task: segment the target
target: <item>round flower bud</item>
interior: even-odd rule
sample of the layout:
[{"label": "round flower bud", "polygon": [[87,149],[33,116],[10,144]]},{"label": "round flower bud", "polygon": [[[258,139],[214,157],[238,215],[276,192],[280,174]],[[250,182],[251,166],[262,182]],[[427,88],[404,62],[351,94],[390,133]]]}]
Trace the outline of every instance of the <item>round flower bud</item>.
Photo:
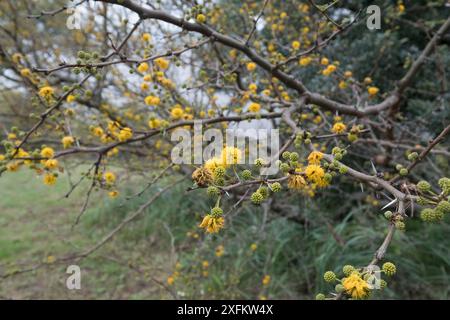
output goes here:
[{"label": "round flower bud", "polygon": [[269,185],[269,186],[273,193],[274,191],[275,193],[281,191],[282,187],[280,183],[279,182],[275,182]]},{"label": "round flower bud", "polygon": [[424,205],[428,204],[428,203],[427,199],[423,198],[424,197],[420,197],[416,200],[418,204],[423,206]]},{"label": "round flower bud", "polygon": [[419,181],[416,186],[419,191],[423,193],[431,191],[431,186],[427,181],[421,180],[423,181]]},{"label": "round flower bud", "polygon": [[386,211],[384,214],[385,218],[389,220],[393,217],[393,213],[390,211]]},{"label": "round flower bud", "polygon": [[258,188],[257,192],[258,192],[265,198],[267,198],[269,195],[269,191],[267,187],[263,186],[262,186]]},{"label": "round flower bud", "polygon": [[380,282],[380,289],[383,289],[387,287],[387,282],[385,280],[381,279]]},{"label": "round flower bud", "polygon": [[339,173],[342,174],[346,174],[348,171],[348,167],[344,166],[340,166],[339,169]]},{"label": "round flower bud", "polygon": [[256,167],[261,167],[265,164],[264,163],[263,159],[259,158],[257,159],[256,159],[254,163]]},{"label": "round flower bud", "polygon": [[252,175],[251,171],[246,169],[247,170],[243,170],[241,174],[242,179],[246,180],[250,180],[252,176]]},{"label": "round flower bud", "polygon": [[317,294],[315,298],[317,299],[315,300],[325,300],[325,295],[321,293]]},{"label": "round flower bud", "polygon": [[218,217],[222,215],[223,214],[223,210],[219,207],[215,207],[211,209],[211,215],[214,217]]},{"label": "round flower bud", "polygon": [[357,135],[352,133],[348,133],[347,138],[349,141],[349,142],[353,142],[357,140],[358,138],[358,136]]},{"label": "round flower bud", "polygon": [[439,179],[438,183],[445,195],[446,195],[450,194],[450,179],[445,177],[440,179]]},{"label": "round flower bud", "polygon": [[254,192],[251,196],[251,200],[254,204],[258,205],[262,203],[264,199],[264,196],[262,195],[258,192]]},{"label": "round flower bud", "polygon": [[217,187],[211,186],[210,185],[207,189],[207,195],[211,197],[215,197],[219,195],[220,195],[220,191]]},{"label": "round flower bud", "polygon": [[291,159],[290,158],[290,152],[286,151],[285,150],[282,154],[282,158],[285,160]]},{"label": "round flower bud", "polygon": [[397,164],[395,167],[397,171],[399,171],[404,167],[400,164]]},{"label": "round flower bud", "polygon": [[334,272],[330,271],[326,271],[328,272],[325,272],[323,277],[326,282],[332,282],[336,280],[336,276]]},{"label": "round flower bud", "polygon": [[324,178],[325,181],[329,183],[332,181],[332,176],[333,178],[332,174],[328,173],[325,173]]},{"label": "round flower bud", "polygon": [[385,273],[385,274],[389,276],[393,276],[396,272],[396,266],[394,264],[390,262],[387,262],[382,265],[382,269]]},{"label": "round flower bud", "polygon": [[294,162],[299,160],[299,154],[297,152],[294,152],[290,153],[290,158],[289,156],[290,161],[293,161]]},{"label": "round flower bud", "polygon": [[408,173],[408,169],[405,168],[401,168],[399,172],[399,174],[402,176],[406,176],[409,172]]},{"label": "round flower bud", "polygon": [[218,177],[214,178],[214,183],[219,186],[224,186],[225,184],[225,179],[222,177]]},{"label": "round flower bud", "polygon": [[338,154],[335,154],[334,158],[336,158],[334,159],[338,161],[342,160],[343,156],[342,153],[337,153]]},{"label": "round flower bud", "polygon": [[425,222],[434,222],[436,218],[435,212],[433,209],[427,208],[425,209],[423,209],[420,214],[420,218]]},{"label": "round flower bud", "polygon": [[401,221],[396,221],[395,224],[396,229],[400,230],[404,230],[405,228],[405,223]]},{"label": "round flower bud", "polygon": [[224,168],[220,166],[216,168],[215,168],[214,172],[214,176],[217,177],[224,177],[225,173],[225,168]]},{"label": "round flower bud", "polygon": [[282,163],[280,166],[280,170],[285,173],[289,171],[290,170],[290,166],[286,163]]},{"label": "round flower bud", "polygon": [[417,152],[413,152],[409,154],[407,158],[408,158],[409,161],[413,161],[417,160],[418,156],[419,156]]},{"label": "round flower bud", "polygon": [[335,289],[336,293],[340,293],[344,292],[345,289],[343,285],[341,284],[337,284],[335,287]]},{"label": "round flower bud", "polygon": [[442,211],[444,214],[449,213],[450,213],[450,203],[449,201],[441,200],[436,207],[436,210]]},{"label": "round flower bud", "polygon": [[343,272],[345,276],[349,276],[354,270],[355,272],[355,268],[351,265],[345,265],[343,268]]},{"label": "round flower bud", "polygon": [[440,210],[436,209],[434,210],[435,212],[435,219],[437,222],[442,220],[444,217],[444,212]]}]

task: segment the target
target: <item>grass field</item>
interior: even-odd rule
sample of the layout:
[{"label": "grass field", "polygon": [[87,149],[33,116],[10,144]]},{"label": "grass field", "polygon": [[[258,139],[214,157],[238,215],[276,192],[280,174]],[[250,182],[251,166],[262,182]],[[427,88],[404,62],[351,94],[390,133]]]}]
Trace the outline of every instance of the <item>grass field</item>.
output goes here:
[{"label": "grass field", "polygon": [[[322,292],[332,289],[322,281],[323,272],[331,269],[337,272],[344,264],[365,265],[381,241],[386,225],[382,217],[375,215],[372,207],[351,208],[340,218],[307,202],[292,202],[299,208],[296,220],[249,206],[244,206],[227,218],[227,228],[218,236],[204,236],[197,228],[198,221],[211,204],[194,191],[186,198],[186,184],[171,190],[150,206],[139,219],[129,224],[99,250],[77,263],[82,269],[82,290],[68,290],[65,285],[67,263],[47,263],[91,247],[157,190],[151,188],[139,198],[127,201],[122,196],[112,200],[103,193],[94,193],[80,224],[71,229],[83,203],[88,183],[84,183],[68,198],[63,197],[69,188],[68,176],[63,174],[54,187],[47,187],[31,172],[23,169],[19,173],[3,175],[0,179],[0,274],[7,274],[47,261],[44,266],[32,271],[0,279],[0,297],[16,299],[171,299],[174,292],[179,298],[211,299],[220,298],[239,298],[252,299],[265,298],[310,299],[318,292]],[[450,230],[448,222],[435,226],[422,226],[419,221],[410,221],[407,233],[397,233],[386,258],[397,263],[398,274],[388,281],[392,287],[373,298],[429,298],[444,299],[449,297],[450,255],[445,237]],[[127,177],[123,174],[121,179],[128,181],[129,190],[122,190],[123,194],[138,192],[148,178]],[[270,285],[264,287],[261,282],[265,275],[271,275]],[[170,287],[166,281],[169,276],[174,276],[174,282]],[[223,254],[216,255],[219,246],[224,248]]]}]

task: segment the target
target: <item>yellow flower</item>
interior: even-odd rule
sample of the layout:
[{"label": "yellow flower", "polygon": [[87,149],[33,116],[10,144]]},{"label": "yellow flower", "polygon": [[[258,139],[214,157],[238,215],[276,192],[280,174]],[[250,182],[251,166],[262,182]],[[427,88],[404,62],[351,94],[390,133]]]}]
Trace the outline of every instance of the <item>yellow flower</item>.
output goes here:
[{"label": "yellow flower", "polygon": [[57,180],[55,175],[51,173],[49,173],[45,175],[43,181],[45,185],[54,185],[56,183],[56,179]]},{"label": "yellow flower", "polygon": [[58,161],[55,159],[48,159],[50,160],[46,160],[44,166],[48,169],[54,169],[58,167]]},{"label": "yellow flower", "polygon": [[369,77],[365,77],[364,79],[364,83],[367,84],[368,84],[372,83],[372,79]]},{"label": "yellow flower", "polygon": [[142,91],[148,90],[149,88],[149,84],[145,82],[141,83],[140,87]]},{"label": "yellow flower", "polygon": [[168,68],[169,67],[169,63],[166,59],[162,58],[158,58],[154,60],[155,63],[159,68],[160,69],[164,70]]},{"label": "yellow flower", "polygon": [[149,95],[145,98],[145,102],[147,105],[151,105],[158,106],[160,103],[160,98],[158,97]]},{"label": "yellow flower", "polygon": [[116,198],[119,194],[120,193],[116,190],[112,190],[114,191],[110,191],[108,194],[110,198]]},{"label": "yellow flower", "polygon": [[309,164],[319,164],[323,157],[323,153],[318,151],[314,151],[309,154],[308,159]]},{"label": "yellow flower", "polygon": [[345,132],[347,128],[345,124],[341,122],[336,122],[333,126],[332,128],[332,132],[337,133],[335,134],[340,134]]},{"label": "yellow flower", "polygon": [[143,80],[147,82],[151,82],[152,80],[152,76],[148,74],[149,75],[145,75],[143,78]]},{"label": "yellow flower", "polygon": [[109,184],[114,184],[115,180],[116,182],[116,177],[114,173],[112,172],[105,172],[103,176],[105,181]]},{"label": "yellow flower", "polygon": [[292,43],[292,47],[294,50],[298,50],[300,47],[300,42],[298,41],[293,41]]},{"label": "yellow flower", "polygon": [[96,127],[92,129],[92,133],[96,136],[100,137],[103,136],[104,132],[102,128],[100,127]]},{"label": "yellow flower", "polygon": [[49,99],[53,96],[54,92],[54,89],[52,87],[48,86],[43,86],[39,91],[39,95],[44,98],[48,100]]},{"label": "yellow flower", "polygon": [[196,17],[196,21],[199,23],[204,23],[206,21],[206,17],[205,15],[200,13],[200,15],[199,13]]},{"label": "yellow flower", "polygon": [[137,70],[141,73],[142,73],[146,72],[149,68],[149,67],[148,63],[144,62],[140,64],[139,65],[137,68]]},{"label": "yellow flower", "polygon": [[262,281],[262,284],[265,286],[269,285],[271,280],[271,279],[270,275],[265,275]]},{"label": "yellow flower", "polygon": [[223,245],[220,245],[216,247],[215,254],[217,257],[221,257],[224,253],[224,249],[225,250]]},{"label": "yellow flower", "polygon": [[20,70],[20,74],[24,77],[29,77],[31,76],[31,72],[30,69],[26,68]]},{"label": "yellow flower", "polygon": [[208,268],[209,266],[209,262],[206,260],[205,259],[202,263],[202,267],[204,268]]},{"label": "yellow flower", "polygon": [[5,156],[2,154],[0,154],[0,161],[1,161],[5,160]]},{"label": "yellow flower", "polygon": [[300,57],[299,64],[302,66],[306,66],[310,64],[312,60],[310,57],[302,57],[301,59]]},{"label": "yellow flower", "polygon": [[176,106],[172,108],[171,113],[172,118],[176,119],[180,119],[183,116],[184,112],[182,108]]},{"label": "yellow flower", "polygon": [[405,6],[401,3],[399,3],[397,7],[397,8],[399,12],[399,13],[403,13],[405,10]]},{"label": "yellow flower", "polygon": [[14,133],[8,133],[7,139],[8,137],[9,140],[13,140],[17,138],[16,134]]},{"label": "yellow flower", "polygon": [[353,75],[351,71],[345,71],[344,74],[345,77],[348,78],[352,77],[352,75]]},{"label": "yellow flower", "polygon": [[49,147],[46,147],[42,149],[40,155],[44,158],[53,158],[54,154],[54,150],[53,149]]},{"label": "yellow flower", "polygon": [[132,138],[133,134],[132,129],[126,127],[121,130],[120,131],[118,137],[120,141],[126,141]]},{"label": "yellow flower", "polygon": [[212,173],[214,173],[215,169],[219,167],[223,167],[221,159],[217,157],[213,157],[205,162],[204,167],[210,171]]},{"label": "yellow flower", "polygon": [[300,190],[304,189],[307,185],[305,180],[301,175],[297,174],[290,174],[288,180],[288,188],[291,189],[296,190]]},{"label": "yellow flower", "polygon": [[257,66],[256,63],[252,62],[248,62],[246,66],[247,70],[250,72],[254,71],[255,70]]},{"label": "yellow flower", "polygon": [[73,95],[69,94],[66,99],[67,102],[70,103],[75,101],[76,99],[77,98]]},{"label": "yellow flower", "polygon": [[329,64],[329,60],[328,59],[324,57],[324,58],[321,59],[320,63],[323,65],[328,65]]},{"label": "yellow flower", "polygon": [[172,286],[175,280],[173,276],[169,276],[167,279],[167,284],[171,286],[171,284]]},{"label": "yellow flower", "polygon": [[339,82],[339,85],[338,85],[340,89],[346,89],[348,86],[347,82],[346,82],[342,80],[342,81]]},{"label": "yellow flower", "polygon": [[238,148],[232,147],[224,147],[221,154],[222,163],[225,167],[231,164],[238,164],[242,156],[242,152]]},{"label": "yellow flower", "polygon": [[249,85],[248,89],[253,92],[256,92],[257,90],[257,85],[253,83]]},{"label": "yellow flower", "polygon": [[160,119],[154,118],[155,119],[150,119],[148,122],[148,127],[149,125],[150,129],[154,129],[159,128],[161,124],[161,120]]},{"label": "yellow flower", "polygon": [[367,282],[362,279],[360,275],[356,272],[354,272],[349,276],[347,277],[342,280],[342,284],[347,294],[351,296],[354,299],[362,299],[368,296],[369,292],[369,286]]},{"label": "yellow flower", "polygon": [[18,63],[22,60],[23,56],[19,53],[16,53],[12,55],[12,58],[13,62],[17,64]]},{"label": "yellow flower", "polygon": [[369,88],[367,89],[370,96],[372,96],[376,95],[379,91],[380,90],[376,87],[372,86],[371,87],[367,87]]},{"label": "yellow flower", "polygon": [[331,64],[327,66],[327,68],[322,71],[322,74],[326,76],[328,76],[335,71],[337,67],[335,65]]},{"label": "yellow flower", "polygon": [[18,170],[20,165],[20,162],[18,161],[13,161],[15,162],[11,162],[6,165],[6,167],[7,171],[12,172],[14,172]]},{"label": "yellow flower", "polygon": [[250,248],[252,251],[256,251],[257,249],[257,244],[256,243],[252,243],[250,247]]},{"label": "yellow flower", "polygon": [[74,138],[71,136],[66,136],[64,137],[63,137],[61,141],[63,145],[64,149],[66,149],[71,146],[72,146],[74,142]]},{"label": "yellow flower", "polygon": [[248,108],[250,112],[256,113],[260,111],[261,107],[260,104],[254,102],[250,104]]},{"label": "yellow flower", "polygon": [[314,183],[322,183],[325,173],[323,169],[323,168],[318,165],[314,164],[311,164],[307,166],[305,170],[305,174],[308,180]]},{"label": "yellow flower", "polygon": [[217,233],[218,231],[224,227],[224,218],[222,217],[213,217],[212,215],[208,214],[203,219],[200,225],[199,226],[200,228],[204,228],[206,233]]},{"label": "yellow flower", "polygon": [[147,42],[151,40],[152,38],[150,34],[148,33],[143,33],[141,37],[142,41]]}]

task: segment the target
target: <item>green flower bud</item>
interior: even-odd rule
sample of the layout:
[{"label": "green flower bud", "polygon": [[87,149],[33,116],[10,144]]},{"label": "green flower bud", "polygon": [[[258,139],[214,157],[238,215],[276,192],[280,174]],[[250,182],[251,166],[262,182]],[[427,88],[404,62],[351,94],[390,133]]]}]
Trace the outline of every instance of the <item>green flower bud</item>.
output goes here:
[{"label": "green flower bud", "polygon": [[405,228],[405,223],[401,221],[396,221],[395,224],[396,229],[400,230],[404,230]]},{"label": "green flower bud", "polygon": [[335,287],[336,294],[337,293],[341,293],[345,291],[345,289],[343,285],[341,284],[337,284]]},{"label": "green flower bud", "polygon": [[280,170],[285,173],[289,171],[290,170],[290,166],[286,163],[282,163],[280,166]]},{"label": "green flower bud", "polygon": [[450,193],[450,179],[446,177],[439,179],[438,183],[445,195],[449,195]]},{"label": "green flower bud", "polygon": [[290,157],[290,152],[286,151],[285,150],[282,154],[282,158],[285,160],[288,160]]},{"label": "green flower bud", "polygon": [[436,207],[436,210],[442,211],[445,214],[450,213],[450,203],[449,201],[441,200]]},{"label": "green flower bud", "polygon": [[214,172],[214,176],[219,178],[220,177],[224,177],[226,169],[220,166],[216,168],[215,168]]},{"label": "green flower bud", "polygon": [[210,197],[215,197],[219,195],[220,195],[220,191],[217,187],[211,186],[210,185],[207,189],[207,195]]},{"label": "green flower bud", "polygon": [[396,272],[396,266],[394,264],[390,262],[387,262],[382,265],[382,269],[385,273],[385,274],[389,276],[393,276]]},{"label": "green flower bud", "polygon": [[258,205],[262,203],[264,199],[264,196],[262,195],[258,192],[254,192],[251,196],[251,201],[256,205]]},{"label": "green flower bud", "polygon": [[423,181],[419,181],[416,186],[419,191],[423,193],[431,191],[431,186],[427,181],[421,180]]},{"label": "green flower bud", "polygon": [[420,214],[420,218],[425,222],[434,222],[436,219],[435,211],[433,209],[427,208],[425,209],[423,209]]},{"label": "green flower bud", "polygon": [[246,180],[250,180],[252,176],[252,175],[251,171],[246,169],[247,170],[243,170],[241,174],[242,179]]},{"label": "green flower bud", "polygon": [[222,215],[223,214],[223,210],[219,207],[215,207],[211,209],[211,215],[214,217],[218,217]]},{"label": "green flower bud", "polygon": [[263,186],[262,186],[258,188],[257,192],[258,192],[265,198],[267,198],[269,195],[269,191],[267,187]]},{"label": "green flower bud", "polygon": [[289,156],[290,161],[294,162],[299,160],[299,154],[297,152],[293,152],[291,153],[290,154],[290,158]]},{"label": "green flower bud", "polygon": [[383,289],[387,287],[387,282],[385,280],[381,279],[380,282],[380,289]]},{"label": "green flower bud", "polygon": [[264,160],[260,158],[256,159],[254,163],[256,167],[262,167],[264,164]]},{"label": "green flower bud", "polygon": [[386,211],[384,214],[385,218],[389,220],[393,217],[393,213],[390,211]]},{"label": "green flower bud", "polygon": [[326,282],[332,282],[336,280],[336,276],[334,272],[330,271],[326,271],[328,272],[325,272],[323,277]]},{"label": "green flower bud", "polygon": [[401,176],[405,176],[409,173],[408,169],[404,168],[400,169],[399,173]]},{"label": "green flower bud", "polygon": [[269,186],[272,191],[276,193],[276,192],[280,192],[282,188],[281,184],[279,182],[275,182],[269,185]]},{"label": "green flower bud", "polygon": [[325,300],[325,295],[321,293],[320,293],[316,295],[315,299],[318,300]]},{"label": "green flower bud", "polygon": [[346,174],[348,171],[348,167],[346,166],[340,166],[339,169],[339,173],[342,174]]},{"label": "green flower bud", "polygon": [[409,154],[407,158],[408,158],[409,161],[413,161],[417,160],[418,156],[419,156],[417,152],[413,152]]},{"label": "green flower bud", "polygon": [[349,276],[354,270],[355,272],[355,268],[351,265],[345,265],[343,268],[343,272],[345,276]]}]

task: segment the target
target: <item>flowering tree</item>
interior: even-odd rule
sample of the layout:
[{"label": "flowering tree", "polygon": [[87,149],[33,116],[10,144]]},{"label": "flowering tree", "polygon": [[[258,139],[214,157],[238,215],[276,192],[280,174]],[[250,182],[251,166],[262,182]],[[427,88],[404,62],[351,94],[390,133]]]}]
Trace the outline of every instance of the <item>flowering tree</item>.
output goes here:
[{"label": "flowering tree", "polygon": [[[226,232],[228,216],[240,206],[253,205],[268,210],[295,197],[322,199],[334,191],[345,190],[338,198],[351,202],[351,195],[363,192],[379,213],[384,213],[387,231],[383,241],[365,267],[344,266],[342,279],[330,270],[324,274],[324,281],[336,284],[330,295],[318,294],[317,299],[366,298],[373,291],[387,285],[380,275],[392,276],[397,270],[392,262],[382,262],[396,230],[404,231],[416,208],[420,207],[420,218],[426,222],[440,222],[449,211],[450,180],[437,162],[450,154],[444,140],[450,131],[448,105],[448,34],[450,23],[444,1],[414,1],[414,5],[384,1],[381,6],[381,30],[368,30],[366,22],[371,17],[365,9],[370,3],[355,1],[324,3],[320,1],[203,1],[165,1],[155,4],[149,1],[125,0],[72,1],[69,20],[61,1],[32,2],[7,0],[0,3],[0,71],[3,102],[9,114],[2,115],[3,152],[0,156],[0,175],[11,175],[26,168],[33,170],[50,189],[64,173],[62,161],[88,161],[91,165],[69,189],[68,196],[86,179],[91,183],[75,224],[82,218],[93,192],[103,192],[111,198],[120,197],[121,185],[114,168],[132,161],[137,171],[155,171],[155,178],[135,196],[140,195],[152,185],[160,183],[164,187],[96,244],[76,254],[60,257],[61,261],[81,259],[95,252],[131,221],[135,220],[162,194],[187,177],[193,181],[185,196],[204,192],[213,199],[212,208],[197,223],[206,235]],[[173,164],[173,133],[182,130],[193,133],[195,124],[224,131],[247,122],[280,132],[280,148],[251,162],[246,161],[249,152],[228,142],[214,155],[200,163]],[[280,170],[268,176],[263,172],[271,164]],[[426,10],[428,16],[417,23],[414,17]],[[200,134],[200,147],[210,142]],[[268,276],[263,279],[264,286],[270,282]],[[426,171],[428,166],[435,168],[433,173]]]}]

